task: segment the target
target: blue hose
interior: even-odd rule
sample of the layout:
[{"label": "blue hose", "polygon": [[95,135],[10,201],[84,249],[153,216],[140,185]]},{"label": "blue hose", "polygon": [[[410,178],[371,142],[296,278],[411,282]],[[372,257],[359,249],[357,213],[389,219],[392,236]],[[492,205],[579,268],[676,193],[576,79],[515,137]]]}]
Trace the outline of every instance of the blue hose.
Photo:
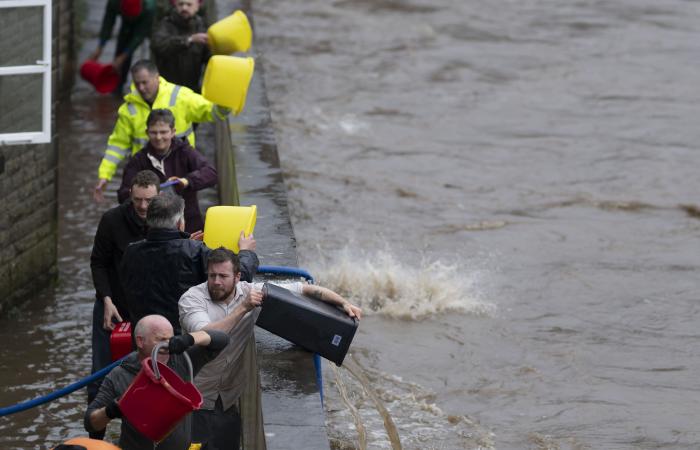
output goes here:
[{"label": "blue hose", "polygon": [[278,266],[259,266],[257,270],[258,273],[264,273],[278,275],[285,275],[303,277],[308,281],[313,284],[314,280],[313,276],[307,271],[304,269],[290,267]]},{"label": "blue hose", "polygon": [[[278,275],[283,275],[303,277],[312,284],[314,283],[314,278],[309,272],[304,269],[280,266],[258,266],[258,273],[262,273]],[[314,354],[313,358],[316,376],[316,380],[320,395],[322,408],[323,406],[323,401],[324,397],[321,358],[318,354]]]},{"label": "blue hose", "polygon": [[[44,396],[16,404],[12,406],[0,408],[0,417],[6,416],[32,408],[69,394],[83,387],[92,382],[105,376],[114,368],[122,362],[123,358],[114,362],[110,365],[79,381]],[[279,275],[285,275],[303,277],[311,283],[315,283],[313,277],[307,270],[297,268],[278,266],[259,266],[258,272]],[[322,405],[323,403],[323,388],[320,356],[314,353],[314,364],[316,372],[316,378],[319,389]]]},{"label": "blue hose", "polygon": [[13,405],[8,407],[0,408],[0,417],[5,416],[19,412],[35,407],[71,393],[83,387],[92,382],[105,376],[115,367],[120,364],[125,357],[114,362],[110,365],[81,380],[47,395]]}]

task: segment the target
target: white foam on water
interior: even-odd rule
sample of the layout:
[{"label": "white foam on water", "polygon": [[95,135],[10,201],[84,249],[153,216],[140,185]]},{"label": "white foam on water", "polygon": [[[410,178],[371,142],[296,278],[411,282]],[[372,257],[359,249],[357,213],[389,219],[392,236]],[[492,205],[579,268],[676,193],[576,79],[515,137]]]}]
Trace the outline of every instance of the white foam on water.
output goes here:
[{"label": "white foam on water", "polygon": [[316,278],[318,284],[334,290],[362,308],[365,315],[374,313],[390,317],[411,320],[418,320],[429,316],[450,312],[455,312],[480,316],[490,316],[496,311],[495,305],[481,299],[477,285],[483,274],[481,269],[475,268],[471,270],[462,263],[445,263],[439,260],[420,259],[401,260],[388,250],[380,250],[370,254],[350,251],[347,247],[337,253],[319,252],[320,258],[309,268]]}]

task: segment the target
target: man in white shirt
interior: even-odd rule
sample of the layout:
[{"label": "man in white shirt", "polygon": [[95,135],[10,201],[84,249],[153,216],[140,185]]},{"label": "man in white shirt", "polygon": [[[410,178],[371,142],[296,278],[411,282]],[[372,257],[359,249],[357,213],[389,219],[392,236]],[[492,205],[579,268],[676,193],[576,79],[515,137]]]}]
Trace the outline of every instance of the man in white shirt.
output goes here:
[{"label": "man in white shirt", "polygon": [[[237,405],[247,381],[240,359],[244,349],[253,331],[263,300],[262,283],[251,283],[240,281],[240,270],[238,258],[232,251],[219,247],[208,255],[208,281],[192,287],[179,299],[179,318],[184,333],[202,330],[217,330],[226,332],[230,337],[230,343],[215,360],[210,362],[195,379],[195,384],[203,396],[202,409],[193,414],[193,442],[201,442],[206,449],[239,449],[240,435],[240,418]],[[361,318],[361,309],[347,301],[343,297],[327,288],[296,282],[284,284],[284,288],[340,306],[350,317]]]}]

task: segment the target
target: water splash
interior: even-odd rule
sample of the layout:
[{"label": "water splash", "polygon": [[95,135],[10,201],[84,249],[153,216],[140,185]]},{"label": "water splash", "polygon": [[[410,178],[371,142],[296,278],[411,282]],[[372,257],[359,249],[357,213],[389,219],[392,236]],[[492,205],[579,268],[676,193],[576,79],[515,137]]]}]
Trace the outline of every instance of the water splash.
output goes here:
[{"label": "water splash", "polygon": [[457,263],[450,264],[437,260],[418,259],[412,260],[400,260],[390,250],[381,250],[371,254],[352,251],[347,247],[336,254],[319,251],[322,256],[310,269],[315,274],[319,284],[331,288],[363,308],[366,314],[377,313],[385,316],[409,320],[418,320],[435,315],[450,312],[455,312],[480,316],[489,316],[495,312],[495,306],[480,299],[478,290],[476,286],[482,275],[480,268],[471,270],[463,264]]}]

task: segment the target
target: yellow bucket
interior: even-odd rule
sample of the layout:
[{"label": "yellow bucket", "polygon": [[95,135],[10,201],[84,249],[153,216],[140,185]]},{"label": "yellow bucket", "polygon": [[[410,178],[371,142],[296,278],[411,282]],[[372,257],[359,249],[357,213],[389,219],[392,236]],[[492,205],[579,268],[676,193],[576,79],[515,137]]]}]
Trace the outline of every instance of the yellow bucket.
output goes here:
[{"label": "yellow bucket", "polygon": [[241,10],[237,10],[231,15],[215,23],[209,27],[207,32],[209,45],[213,54],[221,54],[226,55],[237,52],[246,52],[250,48],[252,40],[252,30],[248,18]]},{"label": "yellow bucket", "polygon": [[254,59],[250,57],[241,58],[232,56],[215,55],[210,58],[205,71],[202,88],[202,95],[213,103],[227,107],[233,110],[234,114],[239,114],[244,108],[248,89],[254,72]]},{"label": "yellow bucket", "polygon": [[236,255],[239,252],[238,241],[242,230],[246,236],[252,234],[256,223],[257,211],[256,205],[246,207],[240,206],[216,206],[208,208],[206,215],[203,240],[206,246],[212,249],[222,246],[233,251]]}]

